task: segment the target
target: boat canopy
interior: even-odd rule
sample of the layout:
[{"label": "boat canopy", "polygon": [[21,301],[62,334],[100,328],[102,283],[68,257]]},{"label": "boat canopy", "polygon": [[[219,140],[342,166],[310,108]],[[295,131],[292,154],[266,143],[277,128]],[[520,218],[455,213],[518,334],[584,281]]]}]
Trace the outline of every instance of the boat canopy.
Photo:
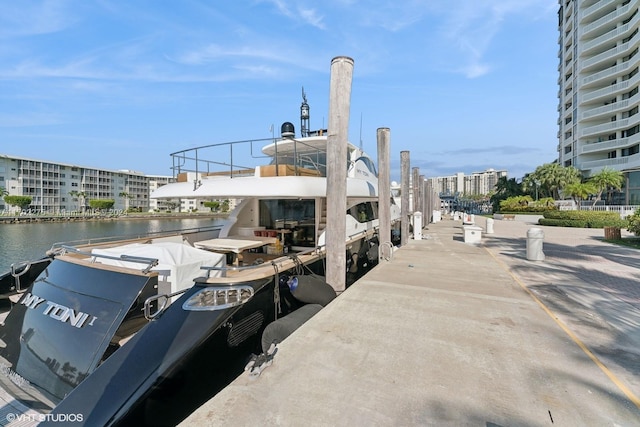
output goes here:
[{"label": "boat canopy", "polygon": [[[126,257],[135,257],[157,259],[159,263],[150,270],[158,272],[161,280],[169,283],[171,293],[193,286],[194,278],[203,276],[202,266],[214,267],[223,267],[227,264],[225,255],[191,247],[187,243],[167,242],[148,243],[136,243],[107,248],[95,248],[90,252],[94,255],[98,255],[94,261],[105,264],[139,269],[139,265],[130,261],[126,261]],[[213,276],[220,273],[215,271],[209,275]]]}]

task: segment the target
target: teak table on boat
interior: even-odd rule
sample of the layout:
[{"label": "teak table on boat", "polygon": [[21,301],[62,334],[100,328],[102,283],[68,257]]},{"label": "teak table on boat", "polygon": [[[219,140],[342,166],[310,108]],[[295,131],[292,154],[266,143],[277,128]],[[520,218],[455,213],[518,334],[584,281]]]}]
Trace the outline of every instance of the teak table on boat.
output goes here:
[{"label": "teak table on boat", "polygon": [[277,238],[273,237],[253,236],[231,236],[224,238],[218,238],[195,242],[194,246],[198,248],[220,252],[237,254],[233,264],[240,264],[242,260],[242,252],[248,250],[276,243]]}]

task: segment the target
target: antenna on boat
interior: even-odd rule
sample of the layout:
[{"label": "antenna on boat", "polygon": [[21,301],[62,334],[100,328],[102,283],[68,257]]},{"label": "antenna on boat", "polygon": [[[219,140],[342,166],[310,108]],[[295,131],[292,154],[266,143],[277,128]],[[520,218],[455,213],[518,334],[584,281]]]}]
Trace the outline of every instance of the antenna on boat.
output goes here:
[{"label": "antenna on boat", "polygon": [[310,121],[309,106],[307,102],[306,94],[302,86],[302,97],[303,101],[300,108],[301,130],[302,137],[308,137],[310,133]]},{"label": "antenna on boat", "polygon": [[361,112],[360,125],[360,145],[359,147],[362,152],[363,149],[362,132],[362,126],[363,116]]}]

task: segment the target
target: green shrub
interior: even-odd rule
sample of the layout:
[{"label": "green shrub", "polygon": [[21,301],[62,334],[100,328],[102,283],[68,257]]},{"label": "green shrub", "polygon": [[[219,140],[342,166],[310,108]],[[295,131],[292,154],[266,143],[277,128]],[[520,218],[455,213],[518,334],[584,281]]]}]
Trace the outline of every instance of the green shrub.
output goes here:
[{"label": "green shrub", "polygon": [[615,212],[593,211],[580,210],[578,211],[548,211],[543,213],[544,218],[539,220],[540,225],[571,227],[586,228],[602,228],[611,226],[615,227],[624,228],[628,227],[628,221],[620,219],[620,215]]},{"label": "green shrub", "polygon": [[504,200],[500,201],[500,211],[503,212],[507,211],[512,212],[521,212],[525,211],[528,207],[529,203],[533,201],[532,197],[527,195],[525,196],[518,196],[510,197]]},{"label": "green shrub", "polygon": [[554,199],[550,197],[542,198],[533,202],[529,204],[530,211],[541,212],[548,211],[557,210]]},{"label": "green shrub", "polygon": [[588,228],[599,228],[610,227],[627,228],[628,226],[628,220],[623,220],[619,218],[616,220],[608,220],[604,221],[596,220],[588,222]]},{"label": "green shrub", "polygon": [[113,208],[115,201],[114,199],[93,199],[89,201],[89,206],[93,209],[103,210],[107,210]]},{"label": "green shrub", "polygon": [[640,236],[640,209],[638,209],[631,215],[627,216],[628,225],[626,227],[628,231],[634,233],[635,236]]},{"label": "green shrub", "polygon": [[573,220],[596,221],[620,221],[620,215],[616,212],[597,211],[581,210],[575,210],[573,211],[548,211],[543,214],[546,219],[560,219]]},{"label": "green shrub", "polygon": [[545,198],[535,201],[528,195],[524,196],[516,196],[510,197],[504,200],[500,201],[500,213],[539,213],[557,209],[552,198]]},{"label": "green shrub", "polygon": [[28,207],[32,202],[32,198],[28,196],[11,195],[7,195],[2,199],[8,204],[12,206],[16,206],[22,209],[24,209]]},{"label": "green shrub", "polygon": [[564,227],[587,228],[587,222],[580,220],[558,219],[554,219],[542,218],[537,222],[541,225],[552,226]]}]

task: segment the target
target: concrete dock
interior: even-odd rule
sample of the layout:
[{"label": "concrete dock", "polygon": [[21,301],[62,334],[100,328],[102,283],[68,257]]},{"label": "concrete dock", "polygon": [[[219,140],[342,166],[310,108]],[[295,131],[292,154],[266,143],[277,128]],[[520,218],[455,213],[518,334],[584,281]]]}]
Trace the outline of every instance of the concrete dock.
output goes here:
[{"label": "concrete dock", "polygon": [[[396,251],[391,262],[383,262],[280,344],[272,365],[253,380],[245,373],[184,421],[183,426],[463,426],[640,426],[640,251],[602,242],[603,230],[542,227],[526,220],[494,221],[494,234],[483,234],[480,245],[464,244],[461,221],[445,219],[424,229],[422,241],[413,241]],[[544,261],[529,261],[526,256],[526,232],[534,226],[544,231]],[[476,218],[477,224],[486,230],[485,218]]]}]

